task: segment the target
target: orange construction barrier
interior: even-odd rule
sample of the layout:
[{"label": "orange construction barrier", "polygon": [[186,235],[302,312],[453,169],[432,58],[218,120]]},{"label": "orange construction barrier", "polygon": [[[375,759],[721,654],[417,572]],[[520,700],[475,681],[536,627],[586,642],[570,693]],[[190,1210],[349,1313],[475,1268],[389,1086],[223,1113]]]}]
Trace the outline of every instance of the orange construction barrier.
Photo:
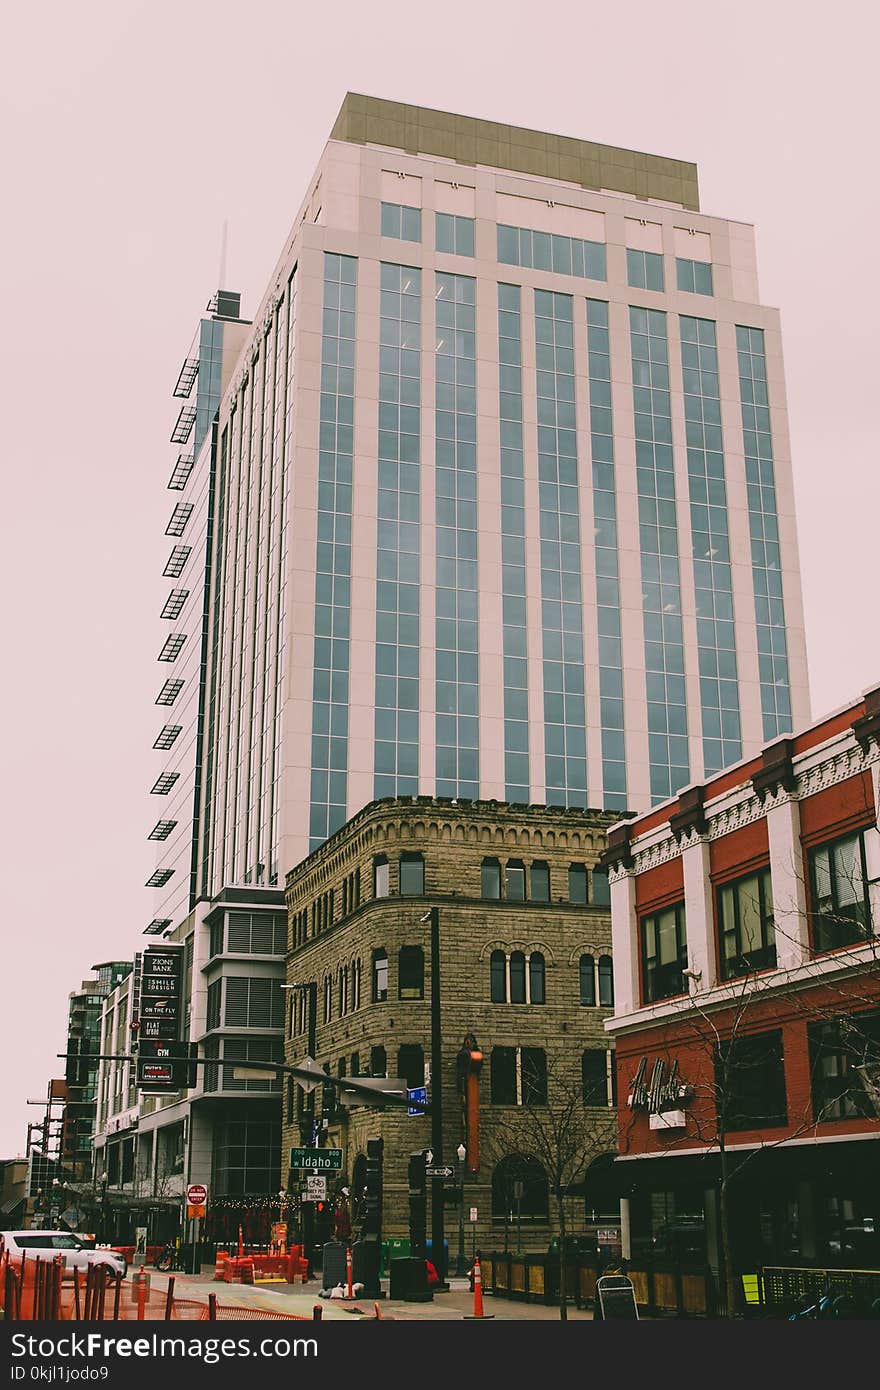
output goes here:
[{"label": "orange construction barrier", "polygon": [[254,1263],[252,1258],[244,1258],[239,1262],[240,1268],[240,1280],[242,1284],[254,1284]]},{"label": "orange construction barrier", "polygon": [[230,1256],[229,1252],[223,1251],[216,1252],[214,1280],[217,1281],[231,1282]]}]

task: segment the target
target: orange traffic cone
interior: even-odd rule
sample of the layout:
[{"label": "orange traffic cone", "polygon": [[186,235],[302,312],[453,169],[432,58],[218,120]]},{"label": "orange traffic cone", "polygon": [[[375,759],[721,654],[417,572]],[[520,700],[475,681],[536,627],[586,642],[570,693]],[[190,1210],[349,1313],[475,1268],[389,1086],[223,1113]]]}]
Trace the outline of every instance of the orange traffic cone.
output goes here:
[{"label": "orange traffic cone", "polygon": [[495,1315],[484,1313],[483,1304],[481,1273],[479,1259],[477,1255],[474,1260],[474,1310],[472,1315],[465,1315],[466,1317],[481,1318],[491,1318]]},{"label": "orange traffic cone", "polygon": [[242,1226],[241,1223],[238,1228],[238,1258],[241,1259],[244,1255],[244,1248]]}]

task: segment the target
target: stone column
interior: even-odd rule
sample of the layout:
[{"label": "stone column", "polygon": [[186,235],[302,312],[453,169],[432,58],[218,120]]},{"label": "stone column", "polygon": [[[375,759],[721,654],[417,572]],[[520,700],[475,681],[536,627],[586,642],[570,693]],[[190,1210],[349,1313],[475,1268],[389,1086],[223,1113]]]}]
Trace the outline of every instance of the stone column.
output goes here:
[{"label": "stone column", "polygon": [[683,845],[682,856],[688,960],[689,968],[700,975],[700,980],[691,982],[694,990],[707,990],[716,983],[716,951],[714,945],[714,923],[708,840],[697,838]]},{"label": "stone column", "polygon": [[799,803],[787,796],[767,810],[767,820],[778,969],[792,969],[809,960],[809,928],[807,908],[804,858],[800,841]]}]

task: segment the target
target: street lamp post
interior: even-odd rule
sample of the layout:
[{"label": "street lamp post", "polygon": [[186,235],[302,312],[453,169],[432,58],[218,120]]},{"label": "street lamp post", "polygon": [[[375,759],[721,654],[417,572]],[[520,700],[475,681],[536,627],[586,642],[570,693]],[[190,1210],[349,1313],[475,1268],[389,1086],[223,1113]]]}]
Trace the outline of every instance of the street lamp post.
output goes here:
[{"label": "street lamp post", "polygon": [[[419,921],[430,923],[431,994],[430,1003],[431,1033],[431,1145],[434,1165],[442,1166],[443,1157],[442,1062],[442,1030],[441,1005],[439,907],[433,906]],[[433,1263],[444,1285],[447,1273],[444,1247],[445,1243],[442,1175],[431,1178],[432,1210],[431,1239]]]},{"label": "street lamp post", "polygon": [[467,1266],[464,1248],[464,1190],[465,1160],[467,1151],[464,1143],[460,1143],[457,1149],[457,1154],[459,1166],[459,1202],[458,1225],[458,1245],[456,1273],[459,1277],[467,1274]]},{"label": "street lamp post", "polygon": [[101,1241],[105,1243],[108,1241],[107,1198],[108,1174],[106,1170],[103,1170],[100,1176],[101,1192],[100,1219],[101,1237]]},{"label": "street lamp post", "polygon": [[[292,982],[283,986],[286,990],[305,990],[307,1006],[307,1052],[310,1059],[315,1062],[317,1010],[317,980],[305,982]],[[300,1128],[300,1137],[302,1145],[309,1148],[313,1147],[315,1140],[314,1120],[315,1106],[315,1089],[311,1088],[306,1093],[304,1114]],[[302,1224],[301,1233],[306,1256],[312,1260],[312,1246],[314,1238],[314,1220],[313,1203],[300,1203],[300,1213]]]}]

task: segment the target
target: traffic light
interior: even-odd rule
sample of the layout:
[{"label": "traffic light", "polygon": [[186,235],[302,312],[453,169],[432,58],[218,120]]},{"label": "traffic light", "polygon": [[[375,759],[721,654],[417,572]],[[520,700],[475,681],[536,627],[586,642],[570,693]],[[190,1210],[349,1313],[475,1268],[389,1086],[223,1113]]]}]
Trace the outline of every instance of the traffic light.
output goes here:
[{"label": "traffic light", "polygon": [[426,1155],[425,1150],[410,1154],[408,1166],[410,1243],[412,1256],[426,1258],[427,1222],[427,1200]]}]

